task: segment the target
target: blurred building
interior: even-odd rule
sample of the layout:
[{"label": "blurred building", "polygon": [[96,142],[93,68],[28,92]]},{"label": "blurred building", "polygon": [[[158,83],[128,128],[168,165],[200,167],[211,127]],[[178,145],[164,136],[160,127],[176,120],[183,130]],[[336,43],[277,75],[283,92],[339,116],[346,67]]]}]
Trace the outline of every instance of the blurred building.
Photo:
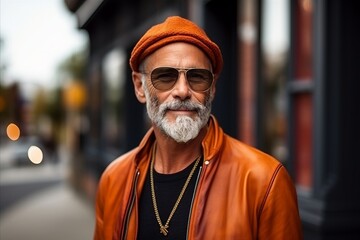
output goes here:
[{"label": "blurred building", "polygon": [[144,106],[138,103],[134,94],[128,60],[133,46],[149,27],[164,20],[168,15],[180,15],[191,19],[204,28],[208,34],[222,49],[225,65],[218,83],[213,111],[226,132],[237,138],[277,157],[288,169],[296,185],[305,239],[354,239],[360,237],[360,188],[355,186],[360,182],[359,159],[355,151],[359,144],[359,108],[355,103],[359,100],[356,86],[360,79],[358,67],[359,57],[359,17],[356,1],[294,0],[242,0],[225,2],[220,0],[136,0],[128,1],[106,0],[64,0],[69,9],[77,17],[79,28],[87,31],[90,41],[86,83],[88,96],[86,129],[81,139],[87,171],[97,180],[104,169],[115,157],[137,145],[148,128],[148,124]]}]

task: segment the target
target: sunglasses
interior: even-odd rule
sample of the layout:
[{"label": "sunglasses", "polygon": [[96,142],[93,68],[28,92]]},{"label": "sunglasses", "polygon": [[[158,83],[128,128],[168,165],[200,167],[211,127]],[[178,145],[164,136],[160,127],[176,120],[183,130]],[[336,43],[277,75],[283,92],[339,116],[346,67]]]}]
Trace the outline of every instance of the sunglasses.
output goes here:
[{"label": "sunglasses", "polygon": [[187,81],[190,87],[193,91],[200,92],[204,92],[210,89],[214,79],[214,76],[212,72],[206,69],[201,69],[193,68],[187,69],[183,68],[163,67],[159,67],[154,69],[150,72],[150,76],[152,84],[156,89],[162,91],[166,91],[172,89],[176,83],[179,78],[180,72],[184,72]]}]

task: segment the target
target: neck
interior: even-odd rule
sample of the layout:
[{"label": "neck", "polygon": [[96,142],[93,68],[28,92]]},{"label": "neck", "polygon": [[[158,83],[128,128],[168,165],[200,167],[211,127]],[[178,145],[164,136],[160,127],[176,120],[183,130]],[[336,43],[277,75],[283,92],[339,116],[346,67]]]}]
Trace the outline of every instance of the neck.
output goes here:
[{"label": "neck", "polygon": [[206,133],[206,129],[202,129],[199,135],[194,139],[186,143],[178,143],[168,137],[164,137],[162,133],[161,133],[155,129],[156,143],[155,149],[156,147],[154,166],[156,172],[164,174],[170,174],[178,172],[184,169],[192,163],[202,153],[201,146],[202,141]]}]

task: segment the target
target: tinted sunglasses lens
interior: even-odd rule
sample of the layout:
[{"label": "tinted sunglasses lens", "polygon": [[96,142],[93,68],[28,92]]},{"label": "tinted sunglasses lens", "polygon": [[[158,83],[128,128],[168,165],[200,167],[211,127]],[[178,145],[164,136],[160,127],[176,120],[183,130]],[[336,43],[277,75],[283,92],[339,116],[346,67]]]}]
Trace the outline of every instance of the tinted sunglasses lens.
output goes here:
[{"label": "tinted sunglasses lens", "polygon": [[162,91],[168,90],[172,88],[176,82],[178,78],[178,74],[179,74],[178,70],[174,68],[164,67],[154,69],[151,73],[151,80],[154,87],[159,90],[164,90]]},{"label": "tinted sunglasses lens", "polygon": [[187,76],[186,74],[187,80],[192,90],[193,89],[195,91],[205,91],[209,89],[210,88],[213,81],[213,75],[209,70],[203,69],[191,69],[187,71]]}]

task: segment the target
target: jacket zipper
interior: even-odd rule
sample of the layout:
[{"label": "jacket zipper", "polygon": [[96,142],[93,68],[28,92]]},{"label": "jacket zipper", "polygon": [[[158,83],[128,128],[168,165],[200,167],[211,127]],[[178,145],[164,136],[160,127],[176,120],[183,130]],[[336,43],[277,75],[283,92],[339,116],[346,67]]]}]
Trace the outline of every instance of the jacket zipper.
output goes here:
[{"label": "jacket zipper", "polygon": [[133,183],[131,196],[130,199],[130,203],[125,216],[126,221],[125,221],[122,233],[123,233],[120,239],[123,240],[125,240],[127,235],[129,221],[131,213],[131,211],[134,205],[136,193],[136,189],[137,183],[140,173],[137,169],[134,179]]},{"label": "jacket zipper", "polygon": [[188,239],[190,223],[190,218],[192,213],[193,205],[197,189],[199,181],[200,176],[202,171],[202,166],[200,166],[198,174],[196,179],[195,186],[191,202],[190,207],[188,219],[187,229],[186,240]]}]

